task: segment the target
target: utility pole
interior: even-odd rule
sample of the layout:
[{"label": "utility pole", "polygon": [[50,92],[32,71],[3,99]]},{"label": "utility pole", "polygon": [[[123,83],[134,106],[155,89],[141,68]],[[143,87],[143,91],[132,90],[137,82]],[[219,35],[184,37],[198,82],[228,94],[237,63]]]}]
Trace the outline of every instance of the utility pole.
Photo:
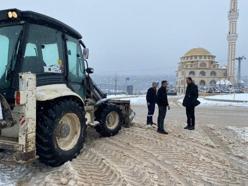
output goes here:
[{"label": "utility pole", "polygon": [[237,78],[238,82],[237,80],[238,86],[240,89],[241,79],[241,64],[243,60],[246,60],[246,57],[242,56],[243,57],[238,57],[234,59],[238,61],[238,71]]},{"label": "utility pole", "polygon": [[125,88],[125,90],[128,94],[128,82],[130,79],[130,77],[126,77],[125,81],[126,81],[125,85],[126,83]]},{"label": "utility pole", "polygon": [[115,75],[114,83],[115,91],[115,95],[117,95],[117,82],[118,78],[117,80],[117,75]]}]

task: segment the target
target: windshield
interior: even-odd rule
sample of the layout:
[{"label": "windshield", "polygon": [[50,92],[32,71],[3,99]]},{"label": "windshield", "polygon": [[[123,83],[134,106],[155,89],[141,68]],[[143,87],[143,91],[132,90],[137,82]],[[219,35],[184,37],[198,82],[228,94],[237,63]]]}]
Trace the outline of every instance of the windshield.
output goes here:
[{"label": "windshield", "polygon": [[6,71],[8,71],[10,67],[12,58],[13,58],[16,53],[15,51],[17,42],[22,28],[22,26],[18,25],[14,25],[16,26],[7,26],[1,27],[0,25],[0,89],[6,88],[7,87],[9,82],[6,79]]}]

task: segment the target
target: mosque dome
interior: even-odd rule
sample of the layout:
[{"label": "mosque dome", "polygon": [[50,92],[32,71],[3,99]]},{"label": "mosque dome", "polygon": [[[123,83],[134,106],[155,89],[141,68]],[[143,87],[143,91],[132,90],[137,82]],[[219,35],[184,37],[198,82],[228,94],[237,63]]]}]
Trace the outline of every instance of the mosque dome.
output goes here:
[{"label": "mosque dome", "polygon": [[184,55],[184,57],[195,56],[213,56],[209,51],[203,48],[194,48],[190,50]]}]

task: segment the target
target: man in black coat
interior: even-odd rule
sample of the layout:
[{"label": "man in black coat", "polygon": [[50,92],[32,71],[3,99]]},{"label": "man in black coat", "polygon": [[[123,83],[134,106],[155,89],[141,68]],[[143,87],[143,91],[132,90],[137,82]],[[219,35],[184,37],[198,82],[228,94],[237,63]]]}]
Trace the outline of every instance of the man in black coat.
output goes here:
[{"label": "man in black coat", "polygon": [[187,125],[184,129],[194,130],[195,128],[195,107],[201,103],[197,100],[198,96],[198,88],[193,81],[191,77],[187,77],[186,79],[187,83],[187,87],[185,96],[183,102],[183,106],[186,107],[187,123]]},{"label": "man in black coat", "polygon": [[152,87],[148,89],[146,96],[147,105],[148,109],[147,120],[147,126],[151,126],[156,123],[153,122],[153,117],[155,110],[156,99],[157,89],[158,83],[154,82],[152,83]]},{"label": "man in black coat", "polygon": [[170,108],[168,101],[167,94],[167,90],[168,82],[166,81],[162,81],[161,86],[158,91],[157,96],[157,102],[159,110],[158,119],[158,129],[157,131],[162,134],[167,134],[169,133],[164,130],[164,121],[166,114],[167,110],[167,106],[169,110]]}]

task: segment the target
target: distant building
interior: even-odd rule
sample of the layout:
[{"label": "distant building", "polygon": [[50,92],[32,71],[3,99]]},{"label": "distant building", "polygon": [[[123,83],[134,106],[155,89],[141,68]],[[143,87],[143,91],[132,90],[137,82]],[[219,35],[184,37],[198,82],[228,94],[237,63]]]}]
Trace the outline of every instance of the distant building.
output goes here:
[{"label": "distant building", "polygon": [[134,93],[134,89],[133,85],[128,85],[127,88],[127,94],[129,95],[133,95]]},{"label": "distant building", "polygon": [[182,57],[180,62],[178,66],[177,74],[176,87],[178,93],[185,93],[186,87],[186,77],[191,76],[200,89],[201,88],[208,87],[212,87],[216,85],[217,81],[228,78],[227,77],[227,69],[223,67],[221,68],[216,60],[216,56],[215,56],[205,49],[203,48],[194,48],[189,51]]}]

